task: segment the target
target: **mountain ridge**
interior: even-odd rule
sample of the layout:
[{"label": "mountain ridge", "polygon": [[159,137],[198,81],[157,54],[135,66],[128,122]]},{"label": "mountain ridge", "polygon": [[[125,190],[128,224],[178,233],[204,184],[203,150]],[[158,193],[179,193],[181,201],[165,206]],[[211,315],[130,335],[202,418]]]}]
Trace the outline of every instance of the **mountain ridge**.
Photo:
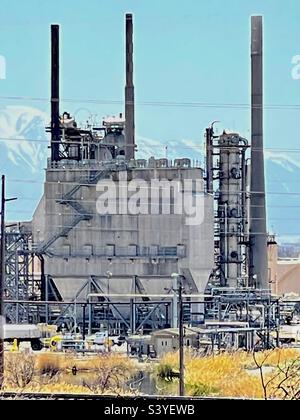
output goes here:
[{"label": "mountain ridge", "polygon": [[[7,190],[9,195],[19,197],[17,201],[10,205],[7,211],[9,220],[30,220],[43,192],[44,170],[49,153],[48,146],[49,140],[44,127],[49,123],[47,114],[36,108],[27,106],[7,106],[0,109],[0,126],[1,172],[7,174]],[[295,157],[295,152],[272,152],[268,150],[265,153],[265,161],[268,225],[269,231],[276,234],[281,242],[300,242],[300,185],[297,181],[300,176],[300,164]],[[196,161],[203,166],[204,162],[204,144],[198,140],[185,139],[162,142],[160,140],[137,136],[138,151],[137,155],[141,158],[148,158],[152,156],[169,158],[188,157]]]}]

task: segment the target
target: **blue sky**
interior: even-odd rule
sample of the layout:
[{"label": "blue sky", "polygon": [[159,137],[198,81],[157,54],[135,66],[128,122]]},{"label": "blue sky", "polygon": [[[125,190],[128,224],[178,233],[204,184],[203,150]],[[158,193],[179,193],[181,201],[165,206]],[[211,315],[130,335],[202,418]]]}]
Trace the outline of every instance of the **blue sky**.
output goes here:
[{"label": "blue sky", "polygon": [[[62,52],[62,97],[76,99],[108,99],[117,100],[123,98],[124,62],[123,16],[126,11],[133,11],[135,19],[135,80],[137,101],[209,102],[214,103],[249,103],[249,21],[251,14],[263,14],[265,34],[265,104],[284,103],[293,104],[299,102],[300,82],[291,78],[291,57],[300,53],[300,32],[299,21],[300,5],[298,1],[264,0],[216,0],[204,1],[188,0],[184,2],[173,0],[156,1],[92,0],[87,1],[75,0],[52,1],[30,0],[23,2],[15,0],[2,0],[0,20],[0,54],[5,56],[7,61],[7,79],[0,84],[0,96],[24,96],[48,98],[49,94],[49,26],[52,22],[61,24]],[[208,122],[215,119],[221,120],[223,125],[246,133],[249,129],[249,113],[244,110],[173,108],[164,108],[139,106],[137,110],[137,131],[144,136],[165,139],[188,137],[197,139]],[[297,113],[273,110],[266,112],[266,145],[281,145],[282,139],[281,134],[286,133],[286,123],[294,127],[297,122]],[[94,106],[79,102],[69,107],[76,109],[83,107],[101,115],[119,111],[119,106]],[[36,102],[35,106],[47,111],[49,104]],[[291,145],[297,146],[299,140],[291,138]]]},{"label": "blue sky", "polygon": [[[49,115],[49,101],[9,100],[1,98],[11,96],[49,98],[50,56],[50,23],[61,24],[61,97],[75,100],[71,103],[62,103],[61,108],[76,112],[79,119],[85,120],[90,112],[100,117],[122,111],[122,105],[92,104],[81,100],[85,99],[108,100],[122,100],[124,81],[124,14],[131,11],[134,15],[135,48],[136,123],[138,136],[158,140],[163,144],[171,142],[175,154],[176,142],[186,138],[201,146],[205,127],[213,120],[221,120],[220,128],[230,128],[249,138],[249,109],[224,108],[147,106],[138,103],[151,101],[158,102],[237,104],[249,104],[250,59],[249,55],[250,15],[262,14],[264,18],[265,71],[265,104],[300,104],[300,81],[291,79],[292,56],[300,54],[300,2],[296,0],[187,0],[183,2],[178,0],[73,0],[53,1],[29,0],[23,2],[15,0],[1,0],[0,27],[0,55],[4,56],[7,64],[6,79],[0,81],[0,109],[12,105],[33,107]],[[272,109],[265,112],[265,144],[267,148],[299,148],[299,110]],[[157,144],[153,149],[161,153],[162,148]],[[292,158],[297,161],[300,154],[294,152]],[[40,190],[33,188],[32,194],[37,196]],[[10,173],[8,165],[4,165],[9,177]],[[1,151],[1,159],[6,159]]]}]

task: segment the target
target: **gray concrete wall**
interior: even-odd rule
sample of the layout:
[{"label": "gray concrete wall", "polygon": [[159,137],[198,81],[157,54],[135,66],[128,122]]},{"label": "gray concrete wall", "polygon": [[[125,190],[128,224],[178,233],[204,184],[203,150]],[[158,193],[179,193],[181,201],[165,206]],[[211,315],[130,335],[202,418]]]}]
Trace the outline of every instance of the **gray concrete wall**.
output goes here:
[{"label": "gray concrete wall", "polygon": [[[170,276],[175,272],[183,273],[189,271],[198,291],[203,292],[213,265],[213,198],[202,191],[204,209],[202,222],[195,226],[186,226],[186,216],[181,214],[135,215],[101,215],[96,213],[96,201],[99,195],[95,185],[81,187],[73,197],[90,213],[94,213],[90,221],[82,221],[69,232],[67,236],[58,238],[48,249],[52,257],[45,256],[45,271],[56,280],[57,287],[65,299],[72,299],[78,290],[90,276],[104,276],[108,270],[116,277],[110,279],[110,293],[131,293],[131,281],[121,276],[139,275],[147,293],[164,293],[164,289],[173,287],[171,279],[161,278],[158,276]],[[34,240],[41,245],[64,227],[70,225],[77,213],[69,206],[56,202],[77,183],[89,171],[76,168],[68,170],[60,169],[47,169],[44,196],[35,213],[33,223]],[[203,174],[200,168],[145,168],[128,171],[129,178],[150,180],[155,179],[198,179],[203,184]],[[174,255],[165,256],[154,255],[159,247],[172,248],[176,250]],[[101,287],[107,291],[106,280],[101,279]],[[119,175],[112,171],[110,178],[116,180]],[[137,255],[143,253],[144,248],[148,249],[149,255]],[[153,278],[143,278],[143,276],[153,276]]]}]

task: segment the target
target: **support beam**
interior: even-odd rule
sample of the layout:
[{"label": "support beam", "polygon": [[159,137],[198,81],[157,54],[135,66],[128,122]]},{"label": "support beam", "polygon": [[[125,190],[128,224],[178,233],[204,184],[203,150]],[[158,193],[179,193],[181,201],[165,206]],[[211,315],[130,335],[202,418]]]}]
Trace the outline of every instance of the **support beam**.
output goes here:
[{"label": "support beam", "polygon": [[59,145],[60,137],[59,104],[59,25],[51,25],[51,161],[59,161]]},{"label": "support beam", "polygon": [[253,16],[251,19],[251,166],[251,187],[250,222],[250,262],[249,277],[250,285],[260,288],[265,289],[269,288],[268,280],[267,259],[267,238],[266,215],[265,183],[263,141],[263,25],[261,16]]},{"label": "support beam", "polygon": [[133,23],[132,14],[126,14],[126,75],[125,98],[125,155],[127,160],[134,159],[135,155],[135,118],[134,95],[133,72]]}]

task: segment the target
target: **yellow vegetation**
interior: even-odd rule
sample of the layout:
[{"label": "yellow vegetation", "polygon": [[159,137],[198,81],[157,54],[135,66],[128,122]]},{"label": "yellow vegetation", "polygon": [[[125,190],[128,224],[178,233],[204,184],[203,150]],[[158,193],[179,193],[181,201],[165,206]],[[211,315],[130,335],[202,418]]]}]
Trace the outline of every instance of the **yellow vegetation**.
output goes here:
[{"label": "yellow vegetation", "polygon": [[118,366],[125,367],[123,368],[133,367],[133,362],[129,359],[120,354],[116,353],[106,353],[98,355],[92,356],[81,356],[74,354],[56,353],[52,353],[42,353],[36,354],[36,366],[39,371],[43,371],[47,366],[51,366],[55,367],[60,371],[66,371],[71,370],[75,365],[78,371],[85,371],[94,370],[99,364],[103,365],[107,367]]},{"label": "yellow vegetation", "polygon": [[[90,357],[59,353],[42,353],[26,356],[21,353],[12,353],[5,356],[5,386],[6,390],[39,392],[54,393],[95,393],[124,394],[128,393],[124,388],[124,386],[134,373],[135,369],[133,362],[128,358],[116,353],[102,354]],[[79,384],[71,384],[66,382],[66,374],[75,368],[76,372],[84,374]],[[89,380],[85,379],[85,372],[90,373]]]},{"label": "yellow vegetation", "polygon": [[[225,353],[204,357],[194,356],[190,353],[185,353],[185,380],[186,390],[189,395],[215,395],[222,396],[254,398],[278,397],[280,398],[284,396],[284,392],[278,388],[279,383],[283,380],[286,373],[286,367],[299,358],[299,351],[291,349],[277,349],[272,351],[255,353],[256,364],[253,355],[245,352]],[[162,376],[171,369],[174,372],[178,371],[178,353],[169,353],[164,356],[161,361],[157,372]],[[265,367],[274,367],[263,373],[265,384],[269,381],[265,395],[258,367],[256,363]],[[289,382],[293,381],[295,385],[296,378],[300,376],[299,364],[294,364],[294,378],[291,378],[291,369],[289,373],[290,377]],[[257,369],[251,373],[251,369]]]},{"label": "yellow vegetation", "polygon": [[[202,357],[186,350],[185,357],[185,381],[186,393],[192,396],[205,395],[231,397],[258,398],[277,398],[300,399],[300,352],[294,349],[278,349],[270,351],[258,352],[254,354],[244,352],[224,353]],[[43,392],[50,393],[94,393],[126,395],[133,392],[127,390],[125,385],[134,374],[136,370],[136,366],[132,360],[118,353],[102,354],[90,357],[59,353],[42,353],[31,355],[26,355],[19,353],[10,353],[5,356],[5,386],[6,390]],[[157,368],[157,373],[164,378],[172,377],[172,373],[178,372],[178,353],[168,353],[161,360]],[[68,374],[74,367],[79,374],[74,384],[68,383]]]}]

